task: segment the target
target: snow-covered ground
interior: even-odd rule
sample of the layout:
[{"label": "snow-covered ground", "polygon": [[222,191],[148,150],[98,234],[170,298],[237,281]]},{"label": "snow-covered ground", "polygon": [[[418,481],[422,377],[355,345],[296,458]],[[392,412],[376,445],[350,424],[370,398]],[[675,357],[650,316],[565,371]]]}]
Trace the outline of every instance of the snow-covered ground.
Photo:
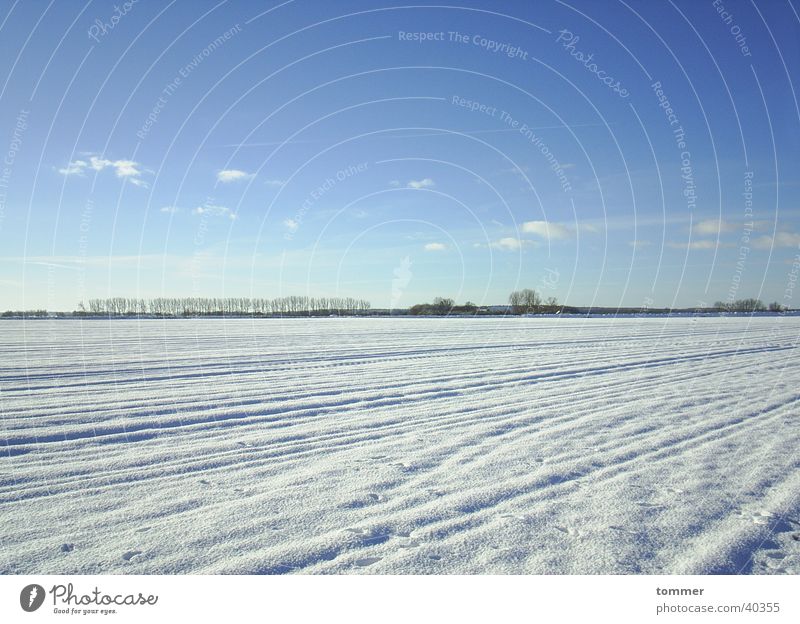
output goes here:
[{"label": "snow-covered ground", "polygon": [[0,573],[800,573],[800,318],[479,319],[299,319],[287,320],[7,321],[0,328]]}]

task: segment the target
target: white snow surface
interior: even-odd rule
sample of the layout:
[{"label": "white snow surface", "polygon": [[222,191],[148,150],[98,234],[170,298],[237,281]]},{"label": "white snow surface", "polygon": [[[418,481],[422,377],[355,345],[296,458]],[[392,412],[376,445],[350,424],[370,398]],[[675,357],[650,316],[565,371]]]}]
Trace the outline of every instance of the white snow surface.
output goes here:
[{"label": "white snow surface", "polygon": [[800,360],[797,348],[800,318],[626,318],[610,319],[550,318],[432,319],[395,318],[7,321],[0,325],[0,574],[204,573],[391,573],[674,574],[800,572]]}]

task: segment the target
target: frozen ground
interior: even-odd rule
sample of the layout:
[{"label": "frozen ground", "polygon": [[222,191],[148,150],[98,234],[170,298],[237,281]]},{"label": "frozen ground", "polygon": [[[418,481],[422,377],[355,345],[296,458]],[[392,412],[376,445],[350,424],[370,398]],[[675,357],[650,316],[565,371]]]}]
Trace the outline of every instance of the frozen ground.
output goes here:
[{"label": "frozen ground", "polygon": [[62,321],[0,321],[0,573],[800,573],[800,359],[797,347],[800,317],[671,319],[405,319]]}]

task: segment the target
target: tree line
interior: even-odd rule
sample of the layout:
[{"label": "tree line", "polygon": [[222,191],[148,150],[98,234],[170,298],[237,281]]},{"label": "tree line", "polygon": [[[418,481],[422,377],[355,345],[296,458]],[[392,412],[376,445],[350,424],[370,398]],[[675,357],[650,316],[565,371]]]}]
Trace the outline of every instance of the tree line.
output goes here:
[{"label": "tree line", "polygon": [[[510,292],[507,306],[479,306],[470,301],[458,306],[452,298],[436,296],[431,303],[416,304],[405,310],[373,310],[369,301],[350,297],[325,297],[289,296],[270,299],[262,298],[232,297],[223,298],[181,297],[136,298],[118,297],[88,299],[88,307],[82,301],[74,312],[49,312],[43,309],[0,312],[2,318],[32,318],[82,316],[145,316],[168,317],[213,316],[319,316],[342,315],[378,315],[382,314],[401,315],[487,315],[501,313],[514,315],[567,313],[580,314],[591,310],[560,305],[554,296],[544,300],[533,288]],[[788,308],[777,302],[766,305],[759,299],[750,298],[726,302],[716,301],[712,307],[692,310],[723,313],[785,312]],[[636,313],[642,311],[635,308],[617,308],[617,313]],[[663,312],[675,312],[665,308]]]},{"label": "tree line", "polygon": [[714,307],[716,310],[724,312],[743,312],[747,313],[768,311],[773,312],[783,312],[784,306],[778,302],[773,302],[766,306],[760,299],[750,298],[737,300],[725,302],[719,301],[715,302]]},{"label": "tree line", "polygon": [[[556,313],[566,309],[559,305],[556,297],[550,297],[544,302],[539,293],[532,289],[524,289],[520,291],[514,291],[509,295],[507,313],[518,315],[532,313]],[[480,307],[470,301],[460,306],[456,305],[452,298],[436,297],[432,303],[422,303],[411,306],[407,313],[411,315],[438,315],[461,314],[489,314],[491,310],[487,307]]]},{"label": "tree line", "polygon": [[553,313],[560,310],[556,297],[550,297],[543,303],[541,295],[532,289],[524,289],[519,291],[513,291],[508,298],[508,302],[513,314],[542,313]]},{"label": "tree line", "polygon": [[466,302],[463,306],[457,306],[452,298],[436,297],[432,303],[427,303],[415,304],[408,309],[408,314],[413,315],[435,315],[462,314],[475,314],[478,310],[478,306],[470,301]]},{"label": "tree line", "polygon": [[100,299],[89,299],[88,308],[81,302],[76,314],[112,316],[152,315],[157,316],[193,316],[300,315],[317,316],[335,314],[354,314],[365,313],[371,309],[370,301],[348,297],[328,297],[288,296],[270,299],[241,297],[215,298],[191,297],[176,298],[162,297],[148,299],[138,298],[115,297]]}]

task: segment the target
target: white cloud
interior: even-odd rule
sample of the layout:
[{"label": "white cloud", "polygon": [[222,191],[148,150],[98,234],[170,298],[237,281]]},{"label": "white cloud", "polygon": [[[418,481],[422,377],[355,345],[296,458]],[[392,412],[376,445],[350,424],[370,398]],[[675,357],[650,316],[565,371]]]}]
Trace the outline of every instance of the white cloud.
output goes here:
[{"label": "white cloud", "polygon": [[522,231],[526,233],[531,233],[544,238],[553,239],[565,239],[571,237],[571,231],[566,227],[560,224],[544,221],[530,221],[522,224]]},{"label": "white cloud", "polygon": [[176,206],[165,206],[160,209],[160,212],[173,214],[179,212],[180,212],[180,208]]},{"label": "white cloud", "polygon": [[192,213],[196,215],[226,216],[232,220],[238,218],[228,207],[210,204],[206,204],[192,209]]},{"label": "white cloud", "polygon": [[228,170],[220,170],[217,174],[217,181],[224,183],[230,183],[250,179],[254,177],[254,175],[240,170],[232,169]]},{"label": "white cloud", "polygon": [[668,242],[666,246],[679,249],[684,249],[688,248],[694,250],[710,250],[719,247],[731,247],[736,246],[732,243],[724,243],[720,242],[719,244],[714,240],[695,240],[690,243],[686,242]]},{"label": "white cloud", "polygon": [[766,235],[759,237],[753,241],[753,246],[760,249],[770,249],[774,247],[800,247],[800,234],[788,232],[777,232],[774,237]]},{"label": "white cloud", "polygon": [[70,162],[66,167],[57,170],[58,172],[64,175],[82,175],[85,169],[88,165],[87,161],[79,160]]},{"label": "white cloud", "polygon": [[295,220],[290,218],[283,219],[283,225],[291,232],[296,232],[299,227],[299,222]]},{"label": "white cloud", "polygon": [[720,233],[737,231],[741,227],[734,223],[727,222],[719,219],[709,219],[700,221],[694,224],[692,229],[696,234],[711,235]]},{"label": "white cloud", "polygon": [[536,242],[529,240],[522,239],[511,237],[505,237],[493,242],[490,245],[491,247],[505,251],[517,251],[525,247],[535,246]]},{"label": "white cloud", "polygon": [[433,180],[429,178],[425,178],[421,180],[410,180],[407,184],[407,188],[418,189],[427,188],[435,186],[435,184]]},{"label": "white cloud", "polygon": [[447,246],[443,243],[433,242],[434,243],[429,243],[424,246],[425,251],[443,251],[447,250]]},{"label": "white cloud", "polygon": [[99,172],[109,168],[113,169],[117,177],[127,179],[135,185],[147,188],[147,183],[141,179],[142,171],[139,167],[139,163],[135,161],[124,159],[114,161],[92,155],[88,162],[84,160],[78,160],[72,161],[65,167],[58,170],[62,175],[82,175],[89,169]]},{"label": "white cloud", "polygon": [[[709,240],[699,240],[689,243],[689,248],[696,250],[702,250],[713,249],[717,247],[717,242]],[[719,243],[720,246],[730,246],[727,244],[723,243]]]},{"label": "white cloud", "polygon": [[652,244],[650,241],[644,240],[633,240],[628,243],[631,247],[637,249],[649,246]]}]

